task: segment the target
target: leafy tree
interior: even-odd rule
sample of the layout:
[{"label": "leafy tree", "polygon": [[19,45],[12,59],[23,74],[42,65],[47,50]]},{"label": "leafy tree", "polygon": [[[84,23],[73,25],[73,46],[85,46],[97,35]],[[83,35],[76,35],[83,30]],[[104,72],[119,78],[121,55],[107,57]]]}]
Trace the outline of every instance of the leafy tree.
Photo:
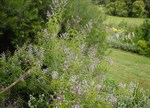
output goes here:
[{"label": "leafy tree", "polygon": [[127,10],[128,8],[125,2],[121,0],[122,1],[118,1],[112,2],[107,5],[106,4],[107,12],[108,14],[118,16],[128,16],[128,11]]},{"label": "leafy tree", "polygon": [[144,12],[145,5],[143,1],[142,0],[138,0],[134,2],[132,8],[132,16],[135,17],[142,17],[142,16]]},{"label": "leafy tree", "polygon": [[115,3],[116,11],[116,15],[119,16],[128,16],[128,9],[127,11],[128,8],[125,2],[123,1],[116,1]]},{"label": "leafy tree", "polygon": [[136,32],[140,40],[141,39],[147,41],[149,41],[150,39],[150,21],[149,20],[145,20],[143,24],[138,28],[137,27],[137,31]]},{"label": "leafy tree", "polygon": [[124,0],[127,6],[128,16],[131,16],[132,14],[132,8],[133,0]]},{"label": "leafy tree", "polygon": [[[98,3],[103,4],[106,6],[107,13],[110,15],[113,15],[120,16],[121,13],[121,17],[124,12],[125,15],[122,16],[137,17],[150,17],[150,1],[148,0],[105,0],[107,1],[103,0],[98,1],[100,2]],[[127,15],[125,14],[127,13]],[[120,8],[121,7],[123,8]]]},{"label": "leafy tree", "polygon": [[116,15],[115,10],[115,4],[116,3],[112,2],[106,5],[107,13],[110,15]]},{"label": "leafy tree", "polygon": [[37,32],[37,31],[41,30],[42,26],[44,26],[45,20],[46,22],[46,17],[47,9],[49,8],[50,0],[28,0],[1,0],[0,4],[0,8],[1,12],[0,13],[0,53],[7,50],[13,51],[15,50],[17,45],[21,46],[22,45],[25,43],[27,43],[34,42],[36,37],[35,36]]},{"label": "leafy tree", "polygon": [[145,12],[148,18],[149,17],[150,19],[150,10],[149,12],[150,8],[150,0],[144,0],[145,6]]}]

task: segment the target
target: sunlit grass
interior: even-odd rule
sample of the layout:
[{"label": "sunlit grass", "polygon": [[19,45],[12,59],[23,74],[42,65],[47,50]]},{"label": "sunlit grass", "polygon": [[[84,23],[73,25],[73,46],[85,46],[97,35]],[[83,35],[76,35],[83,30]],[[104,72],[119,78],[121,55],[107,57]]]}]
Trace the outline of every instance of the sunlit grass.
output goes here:
[{"label": "sunlit grass", "polygon": [[112,16],[108,16],[107,15],[106,20],[104,23],[106,24],[110,24],[114,26],[116,26],[122,22],[126,22],[128,26],[133,27],[141,25],[145,19],[143,18],[136,18],[122,17]]},{"label": "sunlit grass", "polygon": [[139,83],[140,86],[146,88],[150,88],[150,58],[149,58],[135,54],[119,50],[115,49],[111,49],[112,52],[111,53],[109,56],[110,59],[112,59],[112,64],[109,68],[107,75],[108,78],[113,80],[117,83],[122,82],[130,83],[131,82]]}]

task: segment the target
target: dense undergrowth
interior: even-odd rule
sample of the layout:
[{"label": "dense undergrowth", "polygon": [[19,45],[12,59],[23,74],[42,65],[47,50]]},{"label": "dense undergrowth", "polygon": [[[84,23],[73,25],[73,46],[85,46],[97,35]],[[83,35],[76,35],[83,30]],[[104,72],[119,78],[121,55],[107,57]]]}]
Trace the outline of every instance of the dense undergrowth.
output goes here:
[{"label": "dense undergrowth", "polygon": [[1,90],[0,95],[1,107],[17,107],[46,108],[50,107],[63,108],[110,108],[114,107],[121,108],[136,108],[140,107],[147,108],[150,106],[150,99],[148,90],[143,90],[136,85],[132,83],[128,85],[121,83],[117,85],[112,81],[105,79],[105,73],[107,69],[106,63],[102,60],[106,57],[104,57],[105,45],[106,47],[105,38],[106,34],[104,28],[102,24],[103,18],[103,14],[93,5],[92,5],[90,0],[79,1],[73,0],[65,1],[67,0],[62,0],[61,2],[57,1],[52,1],[51,8],[52,12],[48,14],[49,20],[47,23],[47,27],[40,32],[37,33],[37,45],[33,44],[25,45],[19,48],[15,51],[13,56],[1,54],[0,63],[0,86]]}]

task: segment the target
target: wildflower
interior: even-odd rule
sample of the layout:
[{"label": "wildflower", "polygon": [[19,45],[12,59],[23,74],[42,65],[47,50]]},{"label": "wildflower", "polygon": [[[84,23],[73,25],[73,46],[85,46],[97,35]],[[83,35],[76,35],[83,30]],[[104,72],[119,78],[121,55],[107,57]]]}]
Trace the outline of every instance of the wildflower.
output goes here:
[{"label": "wildflower", "polygon": [[126,84],[120,83],[118,86],[121,88],[125,88],[126,86]]},{"label": "wildflower", "polygon": [[49,73],[47,72],[51,69],[48,68],[47,68],[43,69],[44,74],[45,73]]},{"label": "wildflower", "polygon": [[65,96],[63,95],[59,95],[61,96],[57,96],[56,100],[61,104],[65,99]]},{"label": "wildflower", "polygon": [[84,52],[86,48],[86,44],[82,44],[80,50],[81,48],[81,52]]},{"label": "wildflower", "polygon": [[108,62],[109,62],[110,66],[111,65],[113,64],[113,60],[110,58]]},{"label": "wildflower", "polygon": [[77,80],[77,76],[75,75],[74,75],[70,77],[70,81],[75,82]]},{"label": "wildflower", "polygon": [[106,98],[98,94],[97,97],[98,100],[101,101],[107,101]]},{"label": "wildflower", "polygon": [[101,100],[101,96],[99,95],[97,95],[98,100]]},{"label": "wildflower", "polygon": [[47,29],[44,29],[44,36],[48,36],[49,34]]},{"label": "wildflower", "polygon": [[112,28],[112,31],[117,32],[117,29],[116,28]]},{"label": "wildflower", "polygon": [[131,34],[130,32],[127,36],[128,39],[131,39]]},{"label": "wildflower", "polygon": [[67,39],[68,35],[66,32],[62,34],[60,34],[60,36],[61,38],[66,39]]},{"label": "wildflower", "polygon": [[89,68],[90,72],[93,72],[95,67],[94,64],[91,64]]},{"label": "wildflower", "polygon": [[98,91],[100,91],[102,87],[100,84],[97,85],[93,88]]},{"label": "wildflower", "polygon": [[86,80],[84,79],[81,83],[82,85],[87,86],[88,85]]},{"label": "wildflower", "polygon": [[51,74],[53,79],[57,79],[59,75],[60,74],[56,71],[53,71],[52,74]]},{"label": "wildflower", "polygon": [[50,12],[48,10],[47,12],[47,18],[48,20],[51,16]]},{"label": "wildflower", "polygon": [[119,34],[117,32],[116,36],[117,40],[119,38]]},{"label": "wildflower", "polygon": [[89,84],[93,86],[94,85],[94,81],[93,81]]},{"label": "wildflower", "polygon": [[113,105],[117,103],[117,99],[113,94],[109,94],[107,100],[109,103]]},{"label": "wildflower", "polygon": [[64,61],[64,67],[63,69],[64,71],[68,70],[69,66],[67,61]]},{"label": "wildflower", "polygon": [[64,53],[69,54],[70,50],[69,48],[64,47]]},{"label": "wildflower", "polygon": [[81,108],[79,104],[75,104],[77,105],[72,105],[72,107],[70,108]]},{"label": "wildflower", "polygon": [[133,31],[132,33],[132,37],[135,37],[135,33]]},{"label": "wildflower", "polygon": [[90,21],[86,24],[86,28],[88,32],[90,32],[92,28],[92,21]]},{"label": "wildflower", "polygon": [[80,85],[75,84],[75,85],[71,87],[71,92],[74,94],[80,94],[78,95],[82,94],[82,87],[81,89]]},{"label": "wildflower", "polygon": [[38,60],[37,62],[40,68],[43,64],[42,61]]},{"label": "wildflower", "polygon": [[129,89],[132,91],[133,90],[138,86],[132,82],[129,84]]}]

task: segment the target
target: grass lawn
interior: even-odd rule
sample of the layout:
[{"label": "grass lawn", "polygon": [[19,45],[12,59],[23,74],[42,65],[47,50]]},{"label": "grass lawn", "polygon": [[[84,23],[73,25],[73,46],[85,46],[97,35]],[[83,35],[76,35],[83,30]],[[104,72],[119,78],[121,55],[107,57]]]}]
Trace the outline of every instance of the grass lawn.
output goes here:
[{"label": "grass lawn", "polygon": [[135,54],[116,49],[109,49],[112,51],[109,56],[112,60],[112,64],[109,68],[109,70],[107,74],[107,77],[112,80],[113,80],[117,83],[123,82],[128,83],[133,82],[141,84],[139,85],[145,88],[150,88],[150,58],[149,58]]},{"label": "grass lawn", "polygon": [[135,18],[123,17],[111,16],[107,16],[106,18],[106,22],[105,20],[104,24],[110,24],[116,26],[121,22],[123,21],[127,23],[127,25],[133,27],[138,26],[142,24],[144,20],[143,18]]}]

